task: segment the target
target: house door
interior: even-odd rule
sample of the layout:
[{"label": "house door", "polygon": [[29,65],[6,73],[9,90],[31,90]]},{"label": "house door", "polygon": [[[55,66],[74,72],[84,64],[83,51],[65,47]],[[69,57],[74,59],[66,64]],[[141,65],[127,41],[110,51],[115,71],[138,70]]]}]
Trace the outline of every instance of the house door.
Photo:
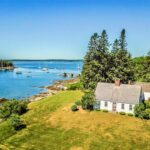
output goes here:
[{"label": "house door", "polygon": [[112,111],[116,111],[116,102],[113,102],[112,105]]}]

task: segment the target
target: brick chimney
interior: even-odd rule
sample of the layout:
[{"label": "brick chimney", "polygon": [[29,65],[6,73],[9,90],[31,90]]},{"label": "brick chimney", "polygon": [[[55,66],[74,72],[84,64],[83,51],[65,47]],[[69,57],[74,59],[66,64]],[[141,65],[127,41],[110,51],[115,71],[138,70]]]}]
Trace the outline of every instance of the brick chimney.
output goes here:
[{"label": "brick chimney", "polygon": [[115,82],[115,86],[120,86],[121,82],[120,83],[120,79],[116,79]]}]

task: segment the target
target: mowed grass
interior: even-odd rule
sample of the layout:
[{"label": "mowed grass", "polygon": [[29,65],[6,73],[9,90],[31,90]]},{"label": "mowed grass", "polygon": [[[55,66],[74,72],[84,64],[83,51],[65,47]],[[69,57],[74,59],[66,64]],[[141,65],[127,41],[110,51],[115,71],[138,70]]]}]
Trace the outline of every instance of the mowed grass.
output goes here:
[{"label": "mowed grass", "polygon": [[26,114],[22,116],[28,127],[16,133],[6,122],[0,124],[0,149],[31,150],[107,150],[139,150],[137,149],[150,150],[150,121],[147,121],[132,117],[126,116],[122,116],[118,114],[107,113],[95,111],[89,112],[81,109],[77,112],[72,112],[69,107],[77,100],[81,99],[83,93],[80,91],[63,91],[51,97],[35,102],[29,103],[29,110]]}]

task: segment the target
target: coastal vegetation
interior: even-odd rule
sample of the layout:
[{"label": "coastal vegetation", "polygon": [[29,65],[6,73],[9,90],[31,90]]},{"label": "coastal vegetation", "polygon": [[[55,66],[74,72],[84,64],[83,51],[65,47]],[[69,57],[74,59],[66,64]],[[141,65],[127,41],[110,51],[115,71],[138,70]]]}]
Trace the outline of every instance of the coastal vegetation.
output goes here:
[{"label": "coastal vegetation", "polygon": [[57,94],[47,98],[34,102],[28,104],[29,111],[19,117],[26,123],[27,127],[17,132],[11,125],[10,127],[9,121],[2,122],[0,125],[0,149],[14,149],[18,150],[23,149],[36,149],[41,150],[46,149],[77,150],[85,150],[114,149],[119,150],[120,148],[124,150],[129,149],[143,149],[148,150],[150,146],[149,139],[150,141],[150,121],[147,121],[133,117],[129,116],[102,112],[100,111],[88,111],[81,109],[73,113],[70,109],[71,105],[78,100],[82,99],[83,94],[84,93],[78,90],[74,91],[63,91]]},{"label": "coastal vegetation", "polygon": [[82,71],[81,80],[85,89],[94,89],[98,82],[110,82],[108,83],[114,82],[115,79],[119,79],[123,83],[128,83],[129,80],[136,81],[142,81],[149,82],[150,80],[150,55],[145,56],[137,58],[132,58],[130,53],[128,52],[126,38],[126,31],[127,30],[123,29],[120,34],[119,38],[115,40],[113,44],[110,44],[108,40],[108,36],[106,30],[102,31],[101,35],[98,35],[98,33],[94,33],[91,37],[89,42],[88,51],[85,56],[84,61],[83,69]]},{"label": "coastal vegetation", "polygon": [[1,104],[0,107],[0,119],[3,121],[8,121],[10,126],[11,126],[16,130],[18,130],[24,127],[25,127],[25,123],[20,119],[20,115],[21,115],[27,112],[27,106],[28,102],[26,101],[8,100],[10,101],[7,101]]},{"label": "coastal vegetation", "polygon": [[0,69],[7,68],[12,68],[13,67],[13,63],[11,61],[5,60],[0,60]]}]

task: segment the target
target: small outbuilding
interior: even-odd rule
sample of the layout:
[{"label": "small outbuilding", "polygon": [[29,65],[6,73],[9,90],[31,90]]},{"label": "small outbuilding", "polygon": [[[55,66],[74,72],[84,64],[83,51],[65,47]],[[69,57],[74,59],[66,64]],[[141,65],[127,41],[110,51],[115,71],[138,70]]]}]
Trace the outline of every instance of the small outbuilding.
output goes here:
[{"label": "small outbuilding", "polygon": [[126,84],[122,84],[121,85],[120,80],[116,80],[115,83],[103,83],[99,82],[97,85],[95,92],[95,101],[96,101],[95,105],[95,109],[103,109],[114,112],[118,112],[133,113],[134,111],[134,106],[137,104],[141,103],[144,99],[144,94],[142,90],[142,87],[139,85]]}]

